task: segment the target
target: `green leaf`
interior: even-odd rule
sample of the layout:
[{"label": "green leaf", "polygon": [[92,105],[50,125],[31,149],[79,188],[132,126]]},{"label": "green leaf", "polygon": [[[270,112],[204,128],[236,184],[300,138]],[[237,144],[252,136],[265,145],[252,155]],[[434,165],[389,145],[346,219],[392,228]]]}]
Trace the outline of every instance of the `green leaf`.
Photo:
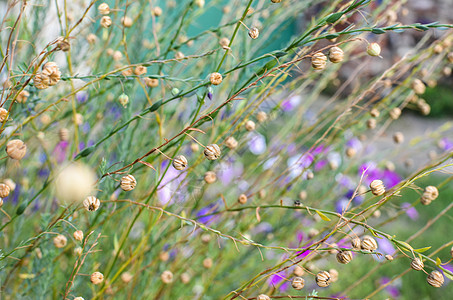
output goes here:
[{"label": "green leaf", "polygon": [[79,153],[75,158],[75,160],[77,160],[83,157],[85,157],[92,153],[94,151],[95,147],[93,146],[86,148]]},{"label": "green leaf", "polygon": [[372,33],[377,34],[382,34],[386,33],[386,31],[380,28],[373,28],[371,31]]},{"label": "green leaf", "polygon": [[417,24],[416,23],[415,28],[420,30],[425,31],[429,30],[429,27],[419,24]]},{"label": "green leaf", "polygon": [[436,266],[439,266],[443,263],[442,262],[439,257],[436,257]]},{"label": "green leaf", "polygon": [[331,40],[339,37],[341,35],[337,33],[334,34],[329,34],[325,36],[325,38]]},{"label": "green leaf", "polygon": [[414,250],[408,243],[401,241],[397,241],[398,243],[402,245],[408,250]]},{"label": "green leaf", "polygon": [[342,12],[336,12],[338,13],[333,13],[326,18],[325,21],[329,24],[335,23],[337,21],[342,17],[344,13]]},{"label": "green leaf", "polygon": [[422,253],[430,249],[432,247],[430,246],[428,247],[421,248],[417,249],[414,249],[415,252]]},{"label": "green leaf", "polygon": [[368,228],[368,229],[374,237],[382,239],[383,238],[379,236],[372,228]]},{"label": "green leaf", "polygon": [[22,204],[17,208],[16,213],[18,215],[24,214],[23,213],[27,207],[27,203],[24,203]]},{"label": "green leaf", "polygon": [[331,219],[330,219],[324,214],[317,210],[316,209],[316,213],[320,216],[322,220],[327,221],[331,221]]}]

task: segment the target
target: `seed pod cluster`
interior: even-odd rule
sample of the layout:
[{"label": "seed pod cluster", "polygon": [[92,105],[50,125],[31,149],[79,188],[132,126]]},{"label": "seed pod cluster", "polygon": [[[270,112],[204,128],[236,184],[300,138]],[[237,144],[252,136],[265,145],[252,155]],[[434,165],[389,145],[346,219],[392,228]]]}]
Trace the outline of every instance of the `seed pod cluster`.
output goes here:
[{"label": "seed pod cluster", "polygon": [[331,275],[329,272],[325,271],[320,271],[322,272],[317,273],[315,280],[317,285],[320,287],[326,287],[330,285],[331,279]]},{"label": "seed pod cluster", "polygon": [[424,205],[428,205],[437,198],[439,194],[438,189],[434,186],[427,186],[425,188],[421,198],[421,203]]},{"label": "seed pod cluster", "polygon": [[380,196],[384,194],[385,192],[385,188],[384,183],[380,180],[374,180],[370,183],[370,187],[372,194],[376,196]]},{"label": "seed pod cluster", "polygon": [[121,178],[120,185],[121,189],[122,189],[125,191],[129,191],[133,190],[136,186],[137,182],[134,176],[130,175],[126,175]]},{"label": "seed pod cluster", "polygon": [[61,73],[56,63],[54,62],[47,62],[47,63],[43,65],[42,70],[41,72],[36,74],[33,80],[34,80],[34,86],[39,89],[45,89],[51,86],[55,85],[60,81],[61,77]]}]

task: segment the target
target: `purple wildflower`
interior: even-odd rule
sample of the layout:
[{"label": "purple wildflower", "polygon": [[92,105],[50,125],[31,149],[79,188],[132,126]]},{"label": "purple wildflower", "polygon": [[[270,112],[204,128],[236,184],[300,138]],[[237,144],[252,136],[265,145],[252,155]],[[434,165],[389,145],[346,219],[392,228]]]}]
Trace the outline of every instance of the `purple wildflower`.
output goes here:
[{"label": "purple wildflower", "polygon": [[76,98],[79,103],[83,103],[87,101],[88,99],[88,93],[85,91],[81,91],[76,93]]},{"label": "purple wildflower", "polygon": [[[185,172],[182,173],[170,166],[167,171],[163,177],[160,184],[159,184],[157,193],[159,201],[162,205],[166,205],[173,204],[176,196],[182,201],[185,193],[184,190],[185,183],[183,183],[186,177],[187,173]],[[169,162],[167,160],[162,163],[161,169],[165,170]]]},{"label": "purple wildflower", "polygon": [[418,212],[415,207],[414,207],[409,203],[406,202],[401,205],[402,209],[404,209],[409,218],[413,220],[417,220],[419,215]]},{"label": "purple wildflower", "polygon": [[66,159],[69,142],[67,141],[60,141],[55,147],[53,151],[53,155],[56,159],[59,164],[61,164]]},{"label": "purple wildflower", "polygon": [[294,95],[289,98],[283,101],[281,105],[282,110],[287,112],[292,110],[299,105],[302,99],[303,98],[299,95]]},{"label": "purple wildflower", "polygon": [[[400,292],[398,288],[394,285],[392,284],[390,284],[386,286],[385,289],[391,296],[393,298],[397,298],[400,296]],[[380,281],[381,285],[384,285],[389,283],[390,282],[390,278],[386,277],[382,277]]]},{"label": "purple wildflower", "polygon": [[262,135],[256,132],[250,132],[248,135],[248,143],[249,149],[253,154],[258,155],[263,154],[266,150],[267,147],[265,137]]}]

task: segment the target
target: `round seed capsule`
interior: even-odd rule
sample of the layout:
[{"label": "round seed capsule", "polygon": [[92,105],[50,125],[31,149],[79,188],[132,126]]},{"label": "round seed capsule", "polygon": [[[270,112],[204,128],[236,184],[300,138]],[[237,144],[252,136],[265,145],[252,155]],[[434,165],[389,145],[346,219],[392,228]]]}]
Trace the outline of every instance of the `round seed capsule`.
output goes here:
[{"label": "round seed capsule", "polygon": [[80,230],[78,230],[74,232],[73,235],[74,239],[78,241],[82,242],[84,235],[82,231]]},{"label": "round seed capsule", "polygon": [[207,146],[206,146],[204,150],[204,154],[207,159],[210,160],[215,160],[219,158],[221,154],[221,152],[219,146],[216,144],[211,144]]},{"label": "round seed capsule", "polygon": [[397,107],[396,107],[391,110],[390,109],[389,115],[391,119],[395,120],[399,118],[401,114],[401,109]]},{"label": "round seed capsule", "polygon": [[385,255],[385,259],[389,261],[393,261],[394,257],[393,259],[393,256],[389,255]]},{"label": "round seed capsule", "polygon": [[347,264],[353,259],[352,252],[350,251],[341,251],[337,253],[336,257],[338,262],[343,264]]},{"label": "round seed capsule", "polygon": [[361,244],[361,248],[364,250],[370,251],[374,251],[376,250],[378,246],[376,241],[373,237],[369,236],[366,236],[362,239]]},{"label": "round seed capsule", "polygon": [[329,51],[329,60],[333,63],[338,63],[342,61],[343,61],[344,55],[344,53],[342,49],[338,47],[334,46],[336,47],[332,47]]},{"label": "round seed capsule", "polygon": [[426,86],[425,85],[420,79],[416,79],[412,82],[411,86],[415,93],[421,95],[419,94],[424,94],[426,90]]},{"label": "round seed capsule", "polygon": [[96,285],[101,283],[104,279],[104,275],[102,273],[95,271],[97,272],[92,273],[90,277],[91,284],[92,283]]},{"label": "round seed capsule", "polygon": [[427,205],[429,204],[438,197],[439,193],[437,188],[434,186],[429,186],[425,187],[423,194],[421,198],[421,202],[423,205]]},{"label": "round seed capsule", "polygon": [[103,17],[102,17],[100,22],[101,26],[105,28],[109,28],[112,24],[112,20],[109,16],[105,16]]},{"label": "round seed capsule", "polygon": [[335,269],[331,269],[330,268],[329,273],[331,277],[331,282],[336,282],[338,279],[339,274],[337,270]]},{"label": "round seed capsule", "polygon": [[327,58],[323,53],[319,52],[313,55],[311,59],[311,63],[312,67],[316,70],[321,70],[325,68],[326,67],[327,59]]},{"label": "round seed capsule", "polygon": [[93,196],[88,196],[83,202],[83,204],[86,210],[89,211],[96,211],[100,206],[100,200]]},{"label": "round seed capsule", "polygon": [[222,82],[223,78],[221,74],[217,72],[213,72],[215,73],[211,73],[210,78],[211,85],[212,84],[214,85],[218,85]]},{"label": "round seed capsule", "polygon": [[351,241],[351,245],[353,248],[354,249],[359,250],[357,249],[361,249],[361,242],[360,238],[356,237],[354,237]]},{"label": "round seed capsule", "polygon": [[418,271],[423,269],[424,268],[424,264],[421,259],[417,258],[416,258],[414,259],[413,259],[410,265],[412,269],[416,270]]},{"label": "round seed capsule", "polygon": [[371,56],[380,56],[381,50],[381,48],[379,44],[375,43],[370,43],[367,48],[367,54]]},{"label": "round seed capsule", "polygon": [[250,120],[248,120],[247,122],[246,120],[245,127],[247,131],[254,131],[256,127],[255,122],[254,122]]},{"label": "round seed capsule", "polygon": [[238,144],[237,140],[233,137],[231,137],[233,136],[229,137],[225,140],[225,144],[227,148],[231,149],[235,149],[238,145]]},{"label": "round seed capsule", "polygon": [[204,180],[207,184],[211,184],[215,182],[217,178],[216,175],[216,173],[212,171],[207,171],[209,172],[206,172],[204,176]]},{"label": "round seed capsule", "polygon": [[380,196],[384,194],[385,192],[385,188],[384,183],[380,180],[373,180],[370,184],[370,188],[373,195]]},{"label": "round seed capsule", "polygon": [[249,38],[256,39],[259,37],[259,32],[258,28],[254,27],[253,27],[249,30],[248,35],[251,37]]},{"label": "round seed capsule", "polygon": [[133,175],[127,175],[122,177],[120,183],[120,187],[125,191],[129,191],[133,190],[136,186],[137,182]]},{"label": "round seed capsule", "polygon": [[439,288],[444,284],[444,276],[438,271],[434,270],[428,275],[427,280],[427,281],[431,286]]},{"label": "round seed capsule", "polygon": [[110,13],[110,9],[108,4],[106,3],[101,3],[98,7],[98,9],[99,13],[105,15]]},{"label": "round seed capsule", "polygon": [[257,296],[256,300],[270,300],[272,299],[268,296],[264,294],[261,294]]},{"label": "round seed capsule", "polygon": [[322,272],[317,273],[316,278],[315,277],[316,282],[319,287],[325,287],[329,286],[329,285],[331,281],[331,275],[329,272],[325,271],[320,271]]},{"label": "round seed capsule", "polygon": [[0,198],[3,198],[8,197],[9,193],[10,195],[10,190],[11,190],[9,186],[7,184],[1,183],[0,186]]},{"label": "round seed capsule", "polygon": [[404,140],[404,136],[402,132],[398,132],[394,133],[393,137],[393,141],[397,144],[399,144],[403,142]]},{"label": "round seed capsule", "polygon": [[305,284],[305,282],[303,278],[299,277],[294,277],[292,280],[291,284],[294,289],[299,290],[303,289]]},{"label": "round seed capsule", "polygon": [[125,283],[129,283],[132,279],[133,278],[132,274],[129,273],[129,272],[125,272],[121,274],[121,280]]},{"label": "round seed capsule", "polygon": [[13,159],[20,160],[24,157],[27,151],[27,147],[24,142],[18,139],[14,139],[9,141],[6,146],[6,152],[9,157]]},{"label": "round seed capsule", "polygon": [[238,198],[238,202],[241,204],[245,204],[246,203],[248,199],[246,195],[245,194],[241,194]]},{"label": "round seed capsule", "polygon": [[173,160],[172,165],[175,169],[179,170],[183,170],[188,166],[188,162],[184,155],[177,155]]},{"label": "round seed capsule", "polygon": [[300,277],[304,275],[305,273],[304,269],[301,267],[297,265],[296,265],[293,271],[293,274],[297,276],[298,277]]},{"label": "round seed capsule", "polygon": [[62,234],[58,234],[53,240],[54,245],[58,248],[62,248],[66,246],[67,242],[67,238],[63,235]]},{"label": "round seed capsule", "polygon": [[172,282],[173,280],[173,273],[171,271],[167,270],[165,270],[161,275],[161,279],[163,283],[168,284]]}]

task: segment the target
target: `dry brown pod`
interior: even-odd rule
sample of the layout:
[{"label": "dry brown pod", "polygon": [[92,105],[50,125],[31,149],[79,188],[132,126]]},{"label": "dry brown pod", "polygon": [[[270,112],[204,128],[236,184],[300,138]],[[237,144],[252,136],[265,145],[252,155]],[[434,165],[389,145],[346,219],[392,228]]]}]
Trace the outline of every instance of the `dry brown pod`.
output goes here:
[{"label": "dry brown pod", "polygon": [[337,270],[335,269],[331,269],[330,268],[329,273],[331,277],[330,281],[332,282],[336,282],[338,280],[339,274]]},{"label": "dry brown pod", "polygon": [[305,274],[305,270],[301,267],[298,265],[296,265],[293,271],[293,274],[297,276],[298,277],[300,277],[304,275]]},{"label": "dry brown pod", "polygon": [[102,273],[95,271],[97,272],[92,273],[90,277],[91,284],[92,283],[96,285],[101,283],[104,279],[104,275]]},{"label": "dry brown pod", "polygon": [[294,277],[291,282],[292,287],[297,290],[300,290],[304,288],[305,282],[303,278],[299,277]]},{"label": "dry brown pod", "polygon": [[159,80],[155,78],[150,78],[148,77],[144,79],[145,84],[146,86],[154,88],[158,86],[159,84]]},{"label": "dry brown pod", "polygon": [[264,294],[261,294],[257,296],[256,299],[257,300],[270,300],[272,299],[268,296]]},{"label": "dry brown pod", "polygon": [[331,275],[329,272],[325,271],[322,271],[316,274],[316,276],[315,281],[316,279],[316,284],[320,287],[328,287],[331,281]]},{"label": "dry brown pod", "polygon": [[83,205],[87,211],[91,211],[92,212],[97,210],[100,206],[100,200],[93,196],[89,196],[83,201]]},{"label": "dry brown pod", "polygon": [[207,159],[210,160],[215,160],[219,158],[221,154],[221,152],[219,146],[216,144],[211,144],[207,146],[206,146],[204,150],[204,154]]},{"label": "dry brown pod", "polygon": [[67,238],[63,235],[62,234],[58,234],[53,240],[54,245],[58,248],[62,248],[66,246],[67,242]]},{"label": "dry brown pod", "polygon": [[1,183],[0,186],[0,198],[3,198],[8,197],[9,193],[10,195],[10,190],[11,190],[9,186],[7,184],[3,183]]},{"label": "dry brown pod", "polygon": [[223,78],[221,74],[217,72],[212,72],[210,76],[210,80],[211,84],[216,85],[220,85],[218,84],[222,83]]},{"label": "dry brown pod", "polygon": [[314,70],[322,70],[326,67],[327,59],[327,58],[323,53],[319,52],[313,55],[311,59],[311,64]]},{"label": "dry brown pod", "polygon": [[121,189],[122,189],[125,191],[129,191],[133,190],[136,186],[137,182],[134,176],[130,175],[126,175],[121,178],[120,185]]},{"label": "dry brown pod", "polygon": [[173,273],[171,271],[167,270],[165,270],[161,275],[161,279],[163,283],[168,284],[172,282],[173,280]]},{"label": "dry brown pod", "polygon": [[110,9],[108,4],[106,3],[101,3],[98,7],[98,9],[99,13],[105,15],[110,13]]},{"label": "dry brown pod", "polygon": [[334,46],[335,47],[330,48],[329,53],[329,60],[333,63],[338,63],[342,61],[343,61],[344,57],[344,53],[342,49],[338,47]]},{"label": "dry brown pod", "polygon": [[427,186],[425,188],[421,198],[421,203],[424,205],[428,205],[437,198],[439,194],[438,189],[434,186]]},{"label": "dry brown pod", "polygon": [[78,230],[74,232],[73,235],[74,239],[80,242],[82,242],[84,236],[83,231],[79,230]]},{"label": "dry brown pod", "polygon": [[444,283],[444,276],[439,271],[435,270],[429,274],[427,278],[427,282],[432,286],[438,288],[440,288]]},{"label": "dry brown pod", "polygon": [[134,70],[134,74],[138,76],[142,75],[147,73],[147,68],[144,66],[137,66]]},{"label": "dry brown pod", "polygon": [[125,272],[121,274],[121,278],[122,282],[126,283],[126,284],[130,282],[133,278],[133,275],[132,274],[128,272]]},{"label": "dry brown pod", "polygon": [[395,120],[399,118],[401,114],[401,109],[397,107],[396,107],[391,110],[390,109],[389,115],[391,119]]},{"label": "dry brown pod", "polygon": [[424,94],[426,90],[426,87],[424,83],[419,79],[414,79],[414,80],[411,85],[412,88],[416,94]]},{"label": "dry brown pod", "polygon": [[241,194],[238,198],[238,202],[241,204],[243,204],[247,203],[248,198],[245,194]]},{"label": "dry brown pod", "polygon": [[336,257],[338,262],[343,264],[347,264],[353,259],[352,252],[350,251],[341,251],[337,253]]},{"label": "dry brown pod", "polygon": [[395,132],[393,136],[393,141],[397,144],[402,144],[400,143],[404,142],[404,136],[402,132]]},{"label": "dry brown pod", "polygon": [[249,30],[248,35],[251,37],[249,38],[256,39],[259,37],[259,32],[258,28],[254,27],[253,27]]},{"label": "dry brown pod", "polygon": [[160,7],[157,6],[151,9],[153,10],[151,11],[152,15],[156,16],[157,17],[161,16],[163,11],[162,10]]},{"label": "dry brown pod", "polygon": [[424,268],[424,264],[422,260],[420,258],[416,258],[412,260],[410,265],[413,270],[417,270],[418,271],[423,269]]},{"label": "dry brown pod", "polygon": [[371,251],[376,251],[378,246],[376,241],[373,237],[369,236],[364,236],[361,242],[361,248],[364,250]]},{"label": "dry brown pod", "polygon": [[112,24],[113,23],[111,18],[108,16],[103,16],[101,19],[100,23],[102,27],[107,28],[109,28]]},{"label": "dry brown pod", "polygon": [[227,148],[231,149],[235,149],[238,145],[238,143],[236,139],[233,137],[232,136],[228,137],[225,141],[225,144]]},{"label": "dry brown pod", "polygon": [[353,248],[354,249],[361,249],[361,239],[358,237],[354,237],[351,241],[351,245]]},{"label": "dry brown pod", "polygon": [[251,120],[247,120],[245,123],[245,129],[248,131],[254,131],[256,127],[255,122],[254,122]]},{"label": "dry brown pod", "polygon": [[181,155],[179,155],[175,157],[172,162],[172,166],[177,170],[183,170],[188,166],[188,162],[185,156]]},{"label": "dry brown pod", "polygon": [[130,17],[126,16],[125,16],[121,18],[121,24],[125,27],[131,27],[133,25],[133,21]]},{"label": "dry brown pod", "polygon": [[190,274],[185,272],[186,273],[182,273],[180,276],[181,282],[184,284],[188,284],[190,282],[191,278]]},{"label": "dry brown pod", "polygon": [[370,188],[373,195],[380,196],[384,194],[385,192],[385,188],[384,183],[380,180],[373,180],[370,184]]},{"label": "dry brown pod", "polygon": [[209,269],[213,266],[213,262],[212,258],[205,258],[203,261],[203,267],[207,269]]},{"label": "dry brown pod", "polygon": [[27,146],[22,140],[16,139],[9,141],[6,146],[6,152],[9,157],[13,159],[19,160],[23,159],[27,151]]},{"label": "dry brown pod", "polygon": [[204,180],[207,184],[211,184],[215,182],[217,178],[216,175],[216,173],[212,171],[207,171],[209,172],[206,172],[204,176]]}]

